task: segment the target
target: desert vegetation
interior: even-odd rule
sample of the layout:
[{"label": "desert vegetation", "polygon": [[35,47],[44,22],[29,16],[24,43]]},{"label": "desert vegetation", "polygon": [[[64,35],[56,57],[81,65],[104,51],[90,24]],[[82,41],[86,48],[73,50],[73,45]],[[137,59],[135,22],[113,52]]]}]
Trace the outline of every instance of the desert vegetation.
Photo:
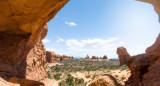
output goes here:
[{"label": "desert vegetation", "polygon": [[59,61],[58,64],[51,65],[49,64],[46,66],[47,68],[48,77],[51,79],[55,79],[59,84],[59,86],[84,86],[88,85],[91,81],[95,79],[95,78],[104,74],[110,74],[114,76],[117,80],[119,83],[124,84],[124,83],[129,76],[130,74],[130,72],[127,66],[126,65],[120,66],[119,66],[120,64],[118,60],[110,59],[112,60],[97,60],[75,59],[65,59],[67,60]]}]

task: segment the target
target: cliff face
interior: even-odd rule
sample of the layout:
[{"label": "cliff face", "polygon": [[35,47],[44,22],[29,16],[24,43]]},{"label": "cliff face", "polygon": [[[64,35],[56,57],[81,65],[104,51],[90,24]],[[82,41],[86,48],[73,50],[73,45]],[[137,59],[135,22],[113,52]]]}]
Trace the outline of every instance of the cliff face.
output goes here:
[{"label": "cliff face", "polygon": [[0,20],[1,18],[0,25],[0,77],[4,78],[4,79],[8,80],[12,77],[14,77],[33,80],[39,81],[43,80],[48,77],[47,76],[44,66],[46,60],[45,55],[46,57],[46,52],[41,40],[46,36],[48,28],[46,23],[53,18],[56,14],[68,1],[69,0],[1,0],[0,3]]}]

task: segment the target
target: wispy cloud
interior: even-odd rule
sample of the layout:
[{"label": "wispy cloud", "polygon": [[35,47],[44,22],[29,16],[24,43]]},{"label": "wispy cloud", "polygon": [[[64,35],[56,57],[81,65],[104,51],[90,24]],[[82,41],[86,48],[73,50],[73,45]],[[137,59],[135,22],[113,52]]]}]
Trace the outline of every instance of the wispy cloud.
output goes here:
[{"label": "wispy cloud", "polygon": [[70,55],[74,55],[76,56],[80,55],[84,56],[88,54],[91,55],[104,55],[108,53],[110,54],[112,53],[116,53],[115,50],[116,52],[117,45],[111,42],[117,41],[115,40],[118,40],[118,38],[114,38],[102,39],[98,39],[94,38],[96,39],[79,40],[75,39],[70,39],[65,41],[66,45],[68,48],[68,52]]},{"label": "wispy cloud", "polygon": [[64,39],[60,38],[56,41],[57,43],[64,42]]},{"label": "wispy cloud", "polygon": [[48,39],[43,39],[42,42],[45,43],[50,43],[50,40]]},{"label": "wispy cloud", "polygon": [[118,44],[123,45],[127,44],[126,43],[122,41]]},{"label": "wispy cloud", "polygon": [[70,26],[71,27],[76,26],[78,25],[74,22],[67,22],[66,20],[65,24]]}]

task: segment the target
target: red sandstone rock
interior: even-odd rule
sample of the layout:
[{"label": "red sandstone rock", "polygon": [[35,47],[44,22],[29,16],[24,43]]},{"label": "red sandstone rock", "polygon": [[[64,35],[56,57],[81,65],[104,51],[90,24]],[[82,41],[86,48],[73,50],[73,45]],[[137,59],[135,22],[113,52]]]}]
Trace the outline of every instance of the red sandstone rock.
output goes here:
[{"label": "red sandstone rock", "polygon": [[50,63],[54,63],[58,61],[58,59],[59,61],[62,56],[56,54],[52,51],[46,51],[46,61]]},{"label": "red sandstone rock", "polygon": [[85,59],[89,59],[91,58],[87,55]]},{"label": "red sandstone rock", "polygon": [[95,56],[92,56],[91,60],[92,59],[99,59]]},{"label": "red sandstone rock", "polygon": [[[131,75],[128,80],[125,84],[125,86],[160,86],[160,60],[159,55],[160,49],[159,45],[160,45],[159,43],[160,39],[160,35],[159,35],[156,41],[151,47],[147,48],[146,53],[147,54],[142,54],[134,56],[133,55],[130,59],[125,62],[127,66],[128,66],[131,71]],[[120,54],[118,55],[124,55],[122,54],[118,53]]]},{"label": "red sandstone rock", "polygon": [[104,54],[103,59],[108,59],[106,55],[105,56]]},{"label": "red sandstone rock", "polygon": [[131,57],[127,51],[126,48],[122,47],[118,47],[120,48],[117,48],[117,53],[120,61],[120,65],[122,65],[129,61]]},{"label": "red sandstone rock", "polygon": [[47,33],[47,28],[48,30],[46,23],[53,18],[56,14],[68,1],[69,0],[31,0],[33,1],[27,0],[3,0],[1,1],[0,2],[0,20],[1,18],[0,25],[0,77],[5,78],[3,79],[9,80],[11,76],[12,77],[17,77],[17,78],[33,80],[39,81],[46,80],[47,76],[46,70],[44,66],[46,59],[46,52],[41,40],[45,37]]},{"label": "red sandstone rock", "polygon": [[70,57],[66,55],[62,55],[64,56],[61,58],[66,59],[70,59]]},{"label": "red sandstone rock", "polygon": [[89,85],[90,86],[120,86],[114,77],[110,75],[106,74],[106,75],[101,76],[92,81]]},{"label": "red sandstone rock", "polygon": [[0,86],[20,86],[20,84],[16,84],[3,80],[5,79],[0,78]]}]

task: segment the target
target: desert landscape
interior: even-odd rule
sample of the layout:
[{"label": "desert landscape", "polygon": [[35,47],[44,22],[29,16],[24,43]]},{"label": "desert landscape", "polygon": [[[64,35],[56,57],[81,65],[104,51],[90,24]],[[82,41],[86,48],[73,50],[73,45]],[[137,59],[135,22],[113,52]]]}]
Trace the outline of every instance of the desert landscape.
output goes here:
[{"label": "desert landscape", "polygon": [[[42,41],[46,37],[48,32],[52,28],[49,28],[47,23],[52,19],[57,17],[55,16],[65,5],[72,1],[66,0],[0,0],[0,53],[0,86],[160,86],[160,40],[160,34],[157,38],[154,44],[149,47],[145,50],[145,53],[132,56],[125,47],[118,47],[116,52],[119,59],[109,59],[106,54],[103,57],[97,56],[88,57],[90,56],[86,54],[86,58],[78,59],[73,56],[63,55],[57,54],[53,51],[47,51]],[[152,4],[159,17],[160,15],[160,0],[136,0]],[[83,47],[86,42],[85,40],[78,42],[75,40],[70,40],[80,45],[77,46]],[[72,22],[65,22],[66,25],[75,26],[77,25]],[[97,40],[101,42],[108,43],[102,40]],[[77,48],[72,47],[73,51]],[[64,41],[65,40],[61,40],[56,43]],[[60,32],[65,33],[66,31],[62,31]],[[84,44],[82,46],[80,42]],[[70,46],[69,42],[67,46]],[[98,48],[95,45],[94,48]]]},{"label": "desert landscape", "polygon": [[[57,85],[55,86],[65,86],[69,85],[74,86],[85,86],[90,84],[90,82],[94,80],[94,79],[106,74],[107,74],[111,75],[115,77],[117,81],[123,85],[124,85],[124,82],[128,79],[130,75],[130,71],[126,65],[120,66],[118,65],[120,65],[118,60],[110,60],[88,59],[66,59],[68,60],[59,61],[56,63],[49,63],[46,65],[48,76],[51,79],[55,79],[57,81]],[[73,80],[69,81],[67,80],[71,78],[72,76]],[[77,80],[77,81],[74,80],[78,79]]]}]

